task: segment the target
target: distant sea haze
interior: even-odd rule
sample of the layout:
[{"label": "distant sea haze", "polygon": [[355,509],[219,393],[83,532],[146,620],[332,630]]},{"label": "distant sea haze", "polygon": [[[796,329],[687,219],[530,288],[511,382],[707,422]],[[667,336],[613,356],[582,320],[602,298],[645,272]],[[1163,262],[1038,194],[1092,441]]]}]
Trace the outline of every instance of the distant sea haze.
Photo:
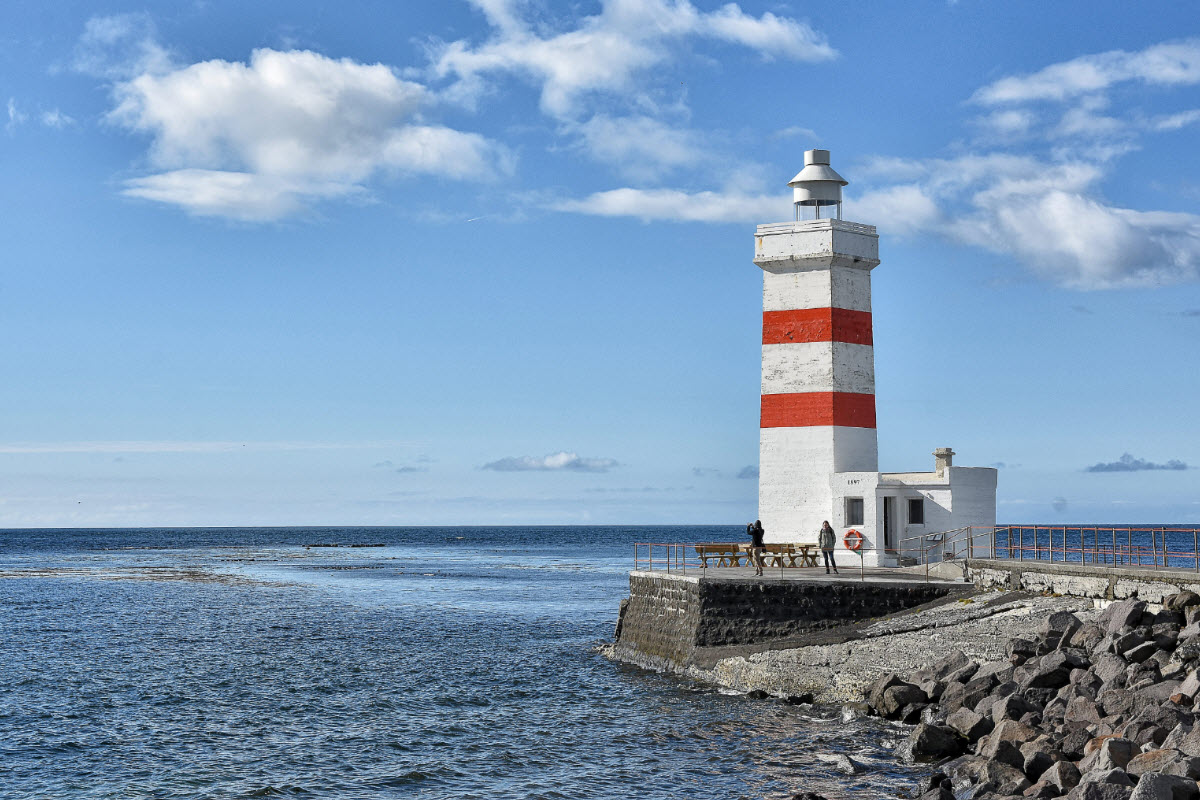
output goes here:
[{"label": "distant sea haze", "polygon": [[[898,794],[911,788],[919,772],[893,758],[898,731],[873,719],[843,719],[840,710],[757,700],[610,663],[594,653],[595,645],[611,639],[620,599],[627,594],[634,541],[743,541],[744,526],[703,527],[341,528],[62,530],[0,531],[0,739],[5,773],[0,798],[154,797],[193,798],[264,796],[482,798],[685,798],[774,797],[812,790],[831,798]],[[860,775],[846,776],[819,755],[846,753],[865,768]]]}]

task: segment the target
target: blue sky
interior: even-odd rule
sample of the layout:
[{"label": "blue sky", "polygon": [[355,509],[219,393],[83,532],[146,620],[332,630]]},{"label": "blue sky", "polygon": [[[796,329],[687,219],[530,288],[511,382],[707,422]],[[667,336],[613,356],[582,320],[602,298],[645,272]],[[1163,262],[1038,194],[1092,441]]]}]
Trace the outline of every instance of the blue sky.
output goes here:
[{"label": "blue sky", "polygon": [[756,513],[761,275],[751,260],[754,224],[790,219],[788,182],[809,147],[829,148],[848,185],[846,218],[879,226],[882,263],[873,274],[880,469],[928,469],[935,446],[954,446],[959,464],[1000,467],[999,516],[1004,522],[1200,522],[1197,343],[1200,337],[1200,21],[1189,3],[960,3],[824,4],[658,0],[562,3],[491,0],[397,3],[9,3],[0,7],[1,321],[0,526],[743,522]]}]

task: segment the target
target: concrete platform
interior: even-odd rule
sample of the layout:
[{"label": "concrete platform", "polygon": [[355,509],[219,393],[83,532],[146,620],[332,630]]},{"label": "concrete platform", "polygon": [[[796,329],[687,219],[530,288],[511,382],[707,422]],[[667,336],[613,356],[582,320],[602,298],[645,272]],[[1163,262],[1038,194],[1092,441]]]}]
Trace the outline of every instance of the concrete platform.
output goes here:
[{"label": "concrete platform", "polygon": [[[764,576],[756,576],[754,567],[724,567],[677,569],[634,570],[631,575],[658,575],[676,578],[692,578],[710,581],[761,582],[768,583],[793,582],[806,583],[830,583],[863,582],[901,584],[923,583],[927,581],[925,567],[866,567],[861,569],[857,566],[843,568],[839,565],[840,574],[826,574],[823,568],[764,568]],[[957,564],[940,564],[929,567],[928,583],[964,584],[962,567]]]}]

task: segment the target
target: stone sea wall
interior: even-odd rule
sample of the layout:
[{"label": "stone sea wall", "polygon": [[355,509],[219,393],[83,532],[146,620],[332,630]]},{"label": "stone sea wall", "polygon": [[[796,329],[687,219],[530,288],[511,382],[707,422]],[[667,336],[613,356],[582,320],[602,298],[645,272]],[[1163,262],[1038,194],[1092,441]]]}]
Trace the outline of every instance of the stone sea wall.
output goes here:
[{"label": "stone sea wall", "polygon": [[969,559],[967,565],[971,579],[980,589],[1011,589],[1107,600],[1119,600],[1135,597],[1151,603],[1162,603],[1167,597],[1183,591],[1200,592],[1200,572],[1174,569],[1113,569],[1100,566],[1029,561]]},{"label": "stone sea wall", "polygon": [[836,628],[847,623],[879,617],[945,597],[956,589],[948,584],[847,582],[833,583],[717,579],[635,571],[630,578],[630,596],[622,605],[615,646],[628,660],[677,671],[691,666],[713,649],[760,645]]}]

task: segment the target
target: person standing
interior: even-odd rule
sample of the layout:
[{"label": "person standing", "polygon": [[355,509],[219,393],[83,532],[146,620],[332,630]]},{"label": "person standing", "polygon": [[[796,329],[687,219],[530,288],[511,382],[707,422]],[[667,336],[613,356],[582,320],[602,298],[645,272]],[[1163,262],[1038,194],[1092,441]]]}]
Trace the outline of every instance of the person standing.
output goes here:
[{"label": "person standing", "polygon": [[764,538],[765,532],[760,519],[749,525],[747,531],[751,539],[750,558],[756,569],[755,576],[762,576],[764,563],[763,558],[763,553],[765,546]]},{"label": "person standing", "polygon": [[818,537],[818,543],[822,553],[827,574],[829,574],[831,566],[834,574],[839,574],[834,559],[834,549],[836,545],[836,536],[834,531],[828,521],[824,521]]}]

